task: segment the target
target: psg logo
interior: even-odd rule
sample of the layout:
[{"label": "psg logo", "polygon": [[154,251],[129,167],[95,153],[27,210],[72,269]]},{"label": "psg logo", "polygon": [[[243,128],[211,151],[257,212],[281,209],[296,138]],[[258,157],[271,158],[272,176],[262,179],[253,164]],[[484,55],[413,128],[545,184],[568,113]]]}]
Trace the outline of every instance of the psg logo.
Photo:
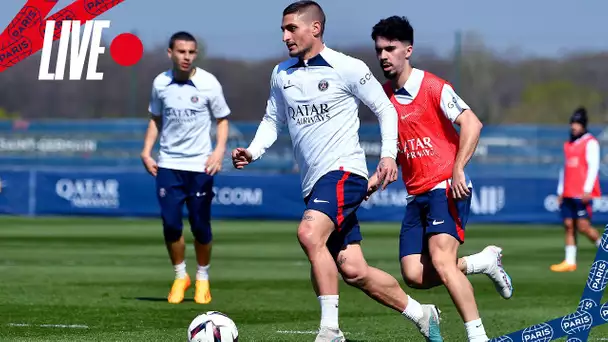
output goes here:
[{"label": "psg logo", "polygon": [[318,89],[321,91],[323,91],[327,90],[329,85],[327,81],[328,80],[321,80],[318,85]]},{"label": "psg logo", "polygon": [[191,98],[191,102],[193,103],[197,103],[199,100],[200,99],[196,96],[192,96]]}]

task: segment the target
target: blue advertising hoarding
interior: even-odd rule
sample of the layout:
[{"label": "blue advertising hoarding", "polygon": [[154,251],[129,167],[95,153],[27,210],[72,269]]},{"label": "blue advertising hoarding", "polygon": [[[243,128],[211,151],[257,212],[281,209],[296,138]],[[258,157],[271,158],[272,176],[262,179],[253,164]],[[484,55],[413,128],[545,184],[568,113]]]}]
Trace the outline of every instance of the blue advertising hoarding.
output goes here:
[{"label": "blue advertising hoarding", "polygon": [[[81,215],[155,217],[159,215],[154,179],[143,171],[97,170],[68,170],[46,170],[0,171],[0,213],[32,216],[45,215]],[[298,174],[273,174],[234,172],[216,176],[214,185],[213,218],[218,219],[250,218],[273,220],[296,220],[301,217],[304,206],[300,193],[300,183]],[[515,223],[560,223],[556,194],[556,179],[528,178],[522,177],[508,178],[475,177],[470,222]],[[374,221],[401,222],[406,204],[406,192],[400,180],[389,186],[386,191],[374,194],[370,200],[364,203],[358,212],[360,221]],[[594,220],[608,221],[608,196],[594,202]],[[603,188],[608,190],[608,182],[603,182]]]}]

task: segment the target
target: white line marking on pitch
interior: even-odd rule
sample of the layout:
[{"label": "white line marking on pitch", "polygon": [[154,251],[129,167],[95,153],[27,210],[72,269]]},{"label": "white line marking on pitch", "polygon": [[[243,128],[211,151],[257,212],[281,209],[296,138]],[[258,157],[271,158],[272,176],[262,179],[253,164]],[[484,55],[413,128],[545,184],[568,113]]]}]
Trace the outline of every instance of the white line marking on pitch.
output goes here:
[{"label": "white line marking on pitch", "polygon": [[[277,330],[276,333],[287,334],[318,334],[318,331],[314,331],[310,330],[306,331],[290,330]],[[349,334],[349,332],[343,332],[343,334]]]},{"label": "white line marking on pitch", "polygon": [[19,327],[39,327],[60,328],[66,328],[83,329],[87,329],[90,328],[86,325],[76,325],[56,324],[43,324],[37,325],[33,324],[21,323],[9,323],[8,326]]}]

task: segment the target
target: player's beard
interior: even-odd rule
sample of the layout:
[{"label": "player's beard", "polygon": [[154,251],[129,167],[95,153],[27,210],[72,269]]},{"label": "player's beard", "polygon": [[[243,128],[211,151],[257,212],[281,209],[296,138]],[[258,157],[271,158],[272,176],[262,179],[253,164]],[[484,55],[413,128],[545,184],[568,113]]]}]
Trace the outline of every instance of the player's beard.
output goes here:
[{"label": "player's beard", "polygon": [[394,80],[396,78],[397,74],[397,72],[393,70],[389,71],[383,71],[383,73],[386,79],[390,80]]}]

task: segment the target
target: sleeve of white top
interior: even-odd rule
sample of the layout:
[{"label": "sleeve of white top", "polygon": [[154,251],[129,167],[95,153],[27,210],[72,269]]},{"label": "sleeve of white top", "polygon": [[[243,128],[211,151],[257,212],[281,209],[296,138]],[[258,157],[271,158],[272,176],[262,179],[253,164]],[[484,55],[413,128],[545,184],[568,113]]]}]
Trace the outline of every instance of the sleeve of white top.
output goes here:
[{"label": "sleeve of white top", "polygon": [[450,121],[455,122],[459,115],[465,110],[470,108],[456,93],[454,89],[448,84],[445,84],[442,89],[440,105],[442,110],[444,114]]},{"label": "sleeve of white top", "polygon": [[219,81],[213,76],[210,81],[211,85],[211,90],[209,100],[209,107],[213,116],[217,119],[225,118],[230,115],[231,111],[227,103],[223,92],[223,88]]},{"label": "sleeve of white top", "polygon": [[155,86],[153,86],[152,89],[149,105],[148,110],[152,115],[156,116],[160,116],[162,113],[162,102],[158,95],[158,92]]},{"label": "sleeve of white top", "polygon": [[281,91],[277,81],[277,75],[278,65],[273,71],[270,82],[270,94],[267,103],[265,114],[257,130],[256,135],[247,149],[252,155],[254,161],[260,158],[270,146],[272,146],[277,139],[282,127],[286,122],[285,113]]},{"label": "sleeve of white top", "polygon": [[363,62],[359,60],[354,60],[352,65],[345,69],[345,78],[352,93],[371,110],[378,118],[380,126],[382,139],[381,158],[388,157],[395,159],[397,155],[398,115],[395,108],[386,94],[382,86],[372,73],[367,65]]},{"label": "sleeve of white top", "polygon": [[595,140],[588,140],[586,148],[586,156],[587,166],[588,166],[586,179],[584,185],[584,193],[591,193],[593,189],[596,179],[598,176],[600,164],[600,150],[599,143]]},{"label": "sleeve of white top", "polygon": [[562,167],[559,172],[559,177],[557,191],[558,196],[562,196],[564,187],[564,170]]}]

